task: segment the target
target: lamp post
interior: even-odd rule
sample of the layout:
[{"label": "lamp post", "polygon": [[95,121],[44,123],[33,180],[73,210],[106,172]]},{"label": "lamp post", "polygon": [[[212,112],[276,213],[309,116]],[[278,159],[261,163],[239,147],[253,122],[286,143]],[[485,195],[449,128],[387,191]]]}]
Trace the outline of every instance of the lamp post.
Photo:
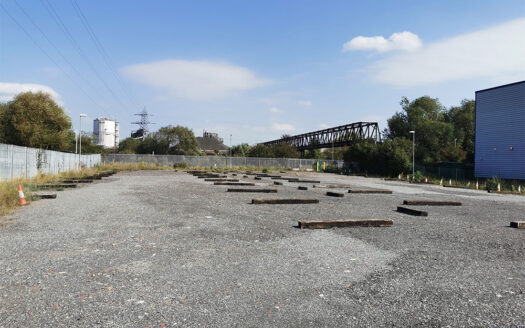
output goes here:
[{"label": "lamp post", "polygon": [[413,152],[412,156],[413,162],[412,160],[413,164],[413,177],[415,173],[415,131],[411,130],[413,131],[409,131],[410,134],[412,134],[413,140]]},{"label": "lamp post", "polygon": [[230,163],[230,170],[232,167],[232,134],[230,134],[230,147],[229,151]]},{"label": "lamp post", "polygon": [[79,122],[80,120],[79,129],[79,153],[78,168],[81,168],[81,137],[82,129],[81,127],[82,117],[87,117],[87,115],[85,114],[80,114]]},{"label": "lamp post", "polygon": [[332,140],[332,163],[334,160],[334,140]]}]

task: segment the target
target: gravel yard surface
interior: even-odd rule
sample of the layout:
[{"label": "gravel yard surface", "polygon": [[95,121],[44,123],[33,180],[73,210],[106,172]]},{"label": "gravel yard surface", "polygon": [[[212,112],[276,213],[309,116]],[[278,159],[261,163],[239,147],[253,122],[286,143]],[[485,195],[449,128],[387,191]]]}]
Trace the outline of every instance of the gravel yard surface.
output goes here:
[{"label": "gravel yard surface", "polygon": [[[75,189],[58,192],[58,199],[40,200],[15,212],[0,231],[0,327],[60,327],[83,326],[119,327],[395,327],[525,327],[525,230],[509,228],[510,221],[525,220],[525,197],[388,181],[379,179],[298,172],[281,173],[287,177],[320,180],[322,184],[345,184],[353,187],[389,189],[393,194],[346,194],[341,198],[325,196],[327,191],[346,192],[347,188],[312,188],[314,184],[283,181],[283,186],[274,185],[272,179],[255,180],[250,176],[240,181],[257,183],[254,188],[272,187],[279,193],[227,193],[228,186],[216,185],[180,171],[141,171],[121,173]],[[325,230],[301,230],[296,227],[299,220],[362,219],[391,218],[395,225],[382,228],[345,228]],[[463,206],[406,206],[427,211],[429,217],[417,217],[395,212],[405,199],[455,200],[463,202]],[[317,198],[320,204],[274,205],[251,205],[252,198]],[[298,190],[297,186],[308,186],[308,191]]]}]

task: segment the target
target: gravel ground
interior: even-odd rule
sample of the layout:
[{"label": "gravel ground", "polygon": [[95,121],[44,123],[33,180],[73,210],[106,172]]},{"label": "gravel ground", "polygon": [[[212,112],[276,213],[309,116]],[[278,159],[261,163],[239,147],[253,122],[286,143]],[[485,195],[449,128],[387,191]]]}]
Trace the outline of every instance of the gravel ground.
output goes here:
[{"label": "gravel ground", "polygon": [[[77,189],[60,192],[56,200],[41,200],[15,212],[9,225],[0,229],[0,327],[53,327],[86,326],[121,327],[231,327],[445,327],[520,327],[525,324],[525,230],[509,228],[510,220],[524,220],[525,197],[490,194],[484,192],[385,181],[370,178],[291,172],[283,175],[317,179],[324,183],[343,183],[358,187],[391,189],[393,194],[345,194],[344,198],[326,197],[326,191],[343,189],[312,188],[312,184],[284,182],[284,186],[275,186],[270,178],[255,182],[252,177],[243,180],[278,189],[278,194],[226,193],[227,186],[215,186],[182,172],[160,171],[142,171],[120,174]],[[301,230],[295,227],[300,219],[341,219],[345,218],[392,218],[395,226],[386,228],[357,228],[322,230]],[[397,213],[394,209],[406,199],[461,200],[463,207],[414,207],[429,211],[429,217],[418,217]],[[321,203],[302,205],[250,205],[251,198],[277,198],[281,197],[317,198]],[[309,186],[307,191],[296,190],[299,185]]]}]

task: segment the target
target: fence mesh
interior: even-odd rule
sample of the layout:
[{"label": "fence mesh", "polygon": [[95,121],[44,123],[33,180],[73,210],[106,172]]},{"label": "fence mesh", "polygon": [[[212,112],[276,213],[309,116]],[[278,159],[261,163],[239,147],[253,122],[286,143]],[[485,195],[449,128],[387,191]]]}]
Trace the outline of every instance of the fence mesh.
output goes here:
[{"label": "fence mesh", "polygon": [[[216,167],[220,168],[235,167],[285,168],[310,169],[314,168],[318,160],[312,159],[278,158],[261,158],[239,157],[203,156],[167,155],[135,154],[107,154],[102,157],[103,164],[120,163],[151,163],[166,166],[170,166],[183,163],[190,167]],[[324,161],[327,165],[332,163],[332,161]]]}]

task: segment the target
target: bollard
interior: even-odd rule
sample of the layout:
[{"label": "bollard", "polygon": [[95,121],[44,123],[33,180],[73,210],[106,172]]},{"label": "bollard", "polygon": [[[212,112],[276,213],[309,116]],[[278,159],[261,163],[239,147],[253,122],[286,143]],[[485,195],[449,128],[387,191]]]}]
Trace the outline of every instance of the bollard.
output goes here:
[{"label": "bollard", "polygon": [[500,192],[501,191],[501,187],[499,182],[497,186],[497,191]]},{"label": "bollard", "polygon": [[440,182],[440,186],[443,186],[443,178],[441,178]]}]

